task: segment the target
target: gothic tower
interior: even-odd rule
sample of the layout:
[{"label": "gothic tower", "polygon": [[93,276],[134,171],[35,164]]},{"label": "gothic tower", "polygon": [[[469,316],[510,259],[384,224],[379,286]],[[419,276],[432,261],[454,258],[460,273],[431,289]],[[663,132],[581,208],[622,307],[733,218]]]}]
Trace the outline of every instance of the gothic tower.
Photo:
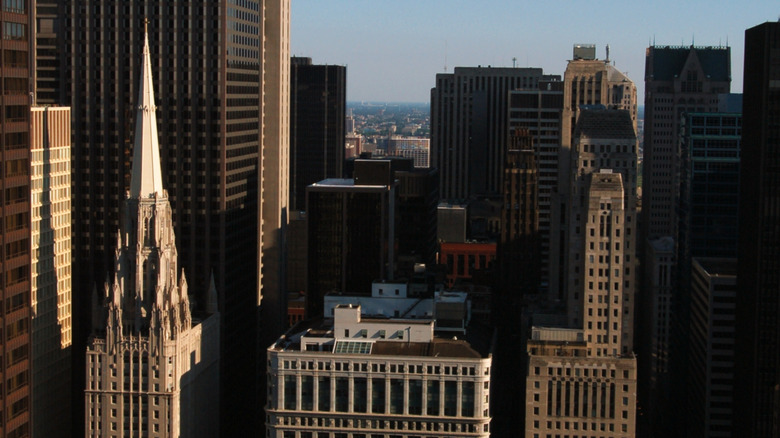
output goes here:
[{"label": "gothic tower", "polygon": [[206,308],[213,314],[192,315],[185,275],[177,276],[177,255],[170,202],[163,187],[148,42],[146,37],[143,52],[141,83],[139,90],[131,180],[125,203],[122,229],[118,232],[114,278],[106,283],[101,307],[97,294],[93,299],[93,333],[87,346],[86,436],[102,436],[110,431],[121,436],[138,435],[167,437],[216,435],[218,430],[217,410],[213,404],[218,400],[219,350],[219,315],[216,311],[216,293],[212,280]]}]

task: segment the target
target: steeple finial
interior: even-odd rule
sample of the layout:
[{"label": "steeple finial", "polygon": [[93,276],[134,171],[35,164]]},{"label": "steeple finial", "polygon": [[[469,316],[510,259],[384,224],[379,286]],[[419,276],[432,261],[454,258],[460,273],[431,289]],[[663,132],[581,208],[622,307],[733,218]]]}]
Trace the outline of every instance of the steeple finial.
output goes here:
[{"label": "steeple finial", "polygon": [[142,65],[142,72],[140,80],[136,121],[130,192],[130,198],[145,198],[156,195],[163,196],[162,176],[160,160],[159,144],[156,121],[156,109],[154,101],[154,95],[148,36],[148,20],[145,20],[144,26],[145,28]]}]

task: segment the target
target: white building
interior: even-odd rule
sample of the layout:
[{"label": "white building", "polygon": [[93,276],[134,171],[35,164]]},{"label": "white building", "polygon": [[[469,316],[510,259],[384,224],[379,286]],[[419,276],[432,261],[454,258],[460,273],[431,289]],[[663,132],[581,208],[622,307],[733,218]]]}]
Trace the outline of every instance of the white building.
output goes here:
[{"label": "white building", "polygon": [[[412,309],[398,317],[376,315],[376,308],[399,309],[407,304],[406,291],[395,284],[374,284],[374,297],[359,297],[368,307],[377,306],[366,315],[362,305],[326,302],[326,316],[332,308],[332,317],[296,327],[268,348],[268,403],[266,407],[266,432],[268,437],[320,438],[411,437],[488,437],[490,420],[489,403],[491,354],[451,334],[444,338],[436,336],[435,321],[429,314],[442,303],[449,304],[465,302],[456,296],[412,300]],[[379,305],[382,300],[403,302],[403,306]]]},{"label": "white building", "polygon": [[187,283],[183,273],[178,277],[177,254],[168,193],[163,189],[148,42],[148,37],[143,48],[142,81],[139,92],[131,183],[125,204],[123,226],[118,235],[114,275],[111,283],[107,282],[101,298],[93,291],[93,333],[86,346],[85,433],[87,437],[213,437],[219,434],[219,314],[216,309],[216,292],[212,280],[206,315],[193,314],[190,306]]}]

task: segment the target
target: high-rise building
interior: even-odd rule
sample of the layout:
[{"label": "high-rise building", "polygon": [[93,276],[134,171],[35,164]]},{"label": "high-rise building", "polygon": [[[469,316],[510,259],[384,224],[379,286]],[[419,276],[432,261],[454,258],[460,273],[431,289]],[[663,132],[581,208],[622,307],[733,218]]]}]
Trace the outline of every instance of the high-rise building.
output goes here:
[{"label": "high-rise building", "polygon": [[490,437],[490,418],[489,405],[493,343],[477,332],[463,326],[468,320],[466,293],[439,292],[434,299],[415,296],[406,284],[375,283],[369,296],[336,296],[325,305],[327,317],[299,327],[274,343],[268,350],[269,401],[266,407],[266,436],[273,438],[291,437],[308,438],[318,436],[387,437]]},{"label": "high-rise building", "polygon": [[539,292],[541,265],[540,252],[541,248],[538,230],[538,195],[539,191],[537,162],[533,148],[533,140],[528,130],[517,128],[511,136],[506,156],[503,183],[504,187],[502,208],[501,237],[498,243],[497,256],[500,267],[500,278],[501,286],[499,290],[508,300],[502,302],[501,307],[509,310],[512,304],[519,304],[522,296]]},{"label": "high-rise building", "polygon": [[500,195],[503,190],[501,185],[507,140],[510,133],[508,117],[509,91],[517,89],[536,89],[540,80],[548,79],[539,68],[456,67],[453,73],[436,74],[436,87],[431,91],[431,165],[440,169],[440,190],[442,199],[467,199],[476,195]]},{"label": "high-rise building", "polygon": [[192,436],[211,437],[219,434],[219,319],[216,291],[212,281],[204,311],[194,311],[190,304],[186,275],[178,270],[177,250],[170,203],[163,183],[148,38],[144,40],[143,50],[130,183],[123,209],[123,227],[118,235],[113,280],[107,280],[99,300],[97,289],[93,289],[93,331],[86,350],[85,423],[86,436]]},{"label": "high-rise building", "polygon": [[[551,299],[565,300],[569,294],[566,268],[571,262],[568,258],[571,245],[568,241],[569,231],[573,229],[571,216],[565,213],[570,208],[567,203],[573,198],[569,191],[576,176],[571,173],[578,168],[576,163],[571,162],[573,155],[572,151],[576,128],[580,114],[586,108],[595,106],[628,111],[633,124],[633,129],[636,130],[637,102],[635,85],[629,78],[610,63],[608,49],[606,60],[600,60],[595,58],[595,45],[575,45],[573,53],[573,59],[568,62],[564,75],[563,94],[563,109],[561,119],[561,151],[558,164],[558,197],[552,197],[550,243],[550,287]],[[624,177],[624,186],[628,183]]]},{"label": "high-rise building", "polygon": [[0,320],[0,327],[5,328],[0,342],[4,357],[0,364],[0,378],[4,385],[0,395],[0,407],[4,417],[0,427],[0,436],[28,436],[31,432],[31,354],[31,292],[30,167],[30,103],[32,56],[31,50],[34,31],[32,4],[28,2],[3,2],[0,14],[3,36],[0,42],[1,67],[0,72],[0,149],[0,161],[3,171],[0,178],[3,194],[2,211],[3,227],[0,231],[4,248],[0,253],[0,299],[5,304]]},{"label": "high-rise building", "polygon": [[538,230],[541,247],[540,258],[540,284],[542,292],[549,291],[550,273],[551,218],[553,205],[559,205],[559,190],[560,158],[563,153],[561,147],[561,118],[563,107],[563,83],[558,76],[547,80],[540,81],[537,89],[511,90],[509,101],[509,123],[510,133],[517,128],[526,129],[533,140],[533,147],[537,164],[538,192]]},{"label": "high-rise building", "polygon": [[566,214],[570,219],[568,265],[567,325],[563,327],[534,326],[526,349],[530,357],[526,386],[526,436],[566,433],[570,431],[599,431],[599,435],[614,437],[633,437],[635,433],[637,365],[633,350],[633,325],[635,304],[636,174],[637,141],[631,112],[626,110],[590,109],[581,108],[572,142],[570,197]]},{"label": "high-rise building", "polygon": [[[630,111],[620,110],[587,110],[580,113],[572,148],[572,181],[568,212],[570,227],[569,232],[568,273],[569,291],[567,302],[570,326],[577,327],[588,321],[587,333],[601,326],[601,331],[593,332],[593,342],[602,337],[605,344],[600,353],[616,354],[612,349],[618,348],[617,354],[633,353],[633,322],[635,289],[636,219],[637,141]],[[609,305],[609,314],[604,321],[591,320],[598,312],[589,313],[589,303],[603,301]],[[620,314],[619,328],[614,329],[614,311]],[[595,356],[597,351],[589,350]]]},{"label": "high-rise building", "polygon": [[345,147],[346,77],[346,67],[335,65],[313,65],[311,58],[291,57],[290,88],[290,207],[295,210],[305,210],[305,190],[308,185],[329,178],[341,178]]},{"label": "high-rise building", "polygon": [[323,297],[330,292],[339,292],[352,295],[369,291],[373,281],[393,278],[396,259],[396,230],[397,186],[389,160],[360,160],[356,163],[354,179],[327,179],[311,185],[307,188],[308,270],[307,313],[309,317],[322,316]]},{"label": "high-rise building", "polygon": [[732,258],[694,258],[692,262],[691,285],[692,291],[690,369],[686,392],[689,396],[686,415],[688,419],[688,426],[685,431],[686,437],[702,437],[725,438],[735,436],[740,436],[734,428],[734,378],[740,371],[734,367],[734,357],[735,339],[734,333],[735,303],[737,298],[736,281],[737,260]]},{"label": "high-rise building", "polygon": [[739,237],[736,315],[736,369],[741,370],[735,375],[734,426],[743,436],[772,437],[780,435],[780,353],[780,311],[780,258],[776,250],[780,244],[780,230],[777,226],[780,208],[776,200],[780,185],[780,114],[780,51],[780,22],[768,22],[746,30],[745,38],[744,95],[739,207]]},{"label": "high-rise building", "polygon": [[677,147],[682,112],[716,112],[718,108],[718,94],[729,92],[731,79],[730,47],[660,46],[649,46],[646,52],[644,118],[643,195],[642,203],[643,231],[642,242],[664,236],[676,237],[677,220],[676,207],[679,185],[678,175],[680,166]]},{"label": "high-rise building", "polygon": [[32,417],[42,419],[32,423],[32,436],[56,436],[71,428],[72,310],[71,251],[71,127],[70,107],[32,107],[31,112],[30,192],[31,208],[31,296],[33,313],[32,328]]},{"label": "high-rise building", "polygon": [[[145,22],[147,18],[152,69],[161,72],[155,79],[163,177],[169,190],[180,260],[194,294],[193,305],[203,308],[212,272],[220,295],[222,356],[234,366],[223,374],[223,414],[236,420],[222,422],[226,436],[243,436],[260,427],[258,386],[261,382],[258,353],[261,333],[269,332],[275,339],[286,323],[284,304],[284,232],[287,219],[289,124],[289,0],[275,0],[157,3],[135,0],[123,2],[67,3],[66,61],[59,66],[69,72],[65,95],[72,107],[73,136],[74,278],[81,286],[102,283],[113,265],[121,195],[129,184],[133,132],[134,100],[138,85],[133,76],[139,70]],[[74,294],[74,309],[89,309],[87,295]],[[73,342],[84,343],[86,327],[75,325]],[[259,309],[261,301],[269,310],[261,331]],[[86,315],[75,315],[74,321],[86,321]]]}]

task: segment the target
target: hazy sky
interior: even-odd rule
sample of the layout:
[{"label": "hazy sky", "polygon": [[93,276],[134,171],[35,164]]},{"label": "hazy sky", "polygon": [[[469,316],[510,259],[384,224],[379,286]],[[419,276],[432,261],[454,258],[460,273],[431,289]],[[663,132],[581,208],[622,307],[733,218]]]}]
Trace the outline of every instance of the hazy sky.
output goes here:
[{"label": "hazy sky", "polygon": [[456,66],[512,66],[512,57],[517,58],[517,66],[543,67],[545,73],[562,75],[575,43],[597,44],[597,58],[604,59],[606,44],[610,45],[610,59],[636,83],[641,103],[644,91],[644,57],[646,47],[654,40],[656,45],[691,45],[692,39],[696,46],[726,45],[727,40],[732,49],[732,92],[741,92],[745,28],[780,18],[780,3],[776,0],[676,0],[612,1],[550,0],[546,1],[500,0],[292,0],[291,50],[292,56],[309,56],[318,64],[338,64],[347,66],[347,100],[353,101],[428,102],[436,73],[444,72],[445,60],[448,73]]}]

